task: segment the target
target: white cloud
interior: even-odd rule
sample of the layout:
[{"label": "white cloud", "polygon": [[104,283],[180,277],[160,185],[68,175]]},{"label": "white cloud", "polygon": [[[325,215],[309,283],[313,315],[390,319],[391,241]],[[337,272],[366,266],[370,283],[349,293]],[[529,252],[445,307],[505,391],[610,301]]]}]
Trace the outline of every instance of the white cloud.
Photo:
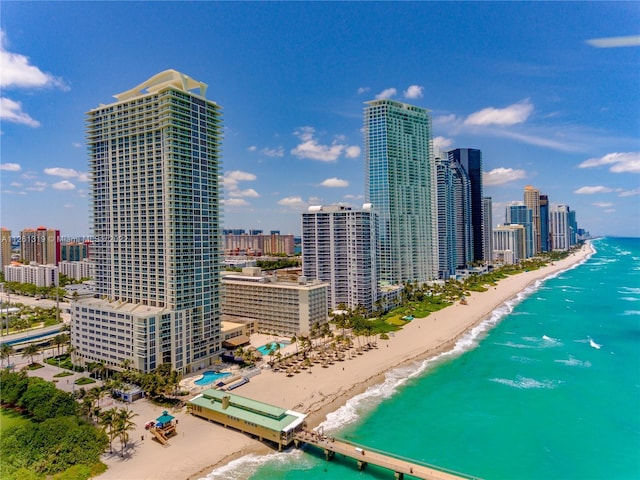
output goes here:
[{"label": "white cloud", "polygon": [[79,181],[86,182],[88,181],[88,174],[84,172],[79,172],[73,169],[66,168],[60,167],[53,167],[49,168],[45,168],[44,171],[47,175],[58,176],[64,178],[74,178]]},{"label": "white cloud", "polygon": [[238,182],[245,181],[254,181],[257,179],[256,175],[251,173],[238,170],[234,170],[226,173],[222,178],[222,182],[225,188],[230,189],[236,189]]},{"label": "white cloud", "polygon": [[279,205],[288,207],[296,209],[301,209],[306,207],[307,203],[299,196],[293,196],[291,197],[287,197],[282,199],[277,202]]},{"label": "white cloud", "polygon": [[625,36],[611,37],[592,39],[586,40],[586,43],[594,47],[599,48],[608,48],[631,47],[635,47],[640,46],[640,35],[635,35],[633,36]]},{"label": "white cloud", "polygon": [[66,203],[68,204],[64,204],[64,208],[73,208],[74,206],[74,204]]},{"label": "white cloud", "polygon": [[483,173],[483,185],[488,186],[493,186],[500,185],[525,178],[526,178],[526,172],[520,169],[504,168],[500,167]]},{"label": "white cloud", "polygon": [[588,194],[609,193],[613,191],[613,189],[612,188],[601,186],[585,186],[578,189],[573,192],[575,194]]},{"label": "white cloud", "polygon": [[360,95],[369,91],[370,91],[370,88],[368,87],[359,87],[357,90],[357,94]]},{"label": "white cloud", "polygon": [[15,163],[4,163],[0,164],[0,170],[7,171],[11,171],[16,172],[21,170],[21,166],[19,164]]},{"label": "white cloud", "polygon": [[255,198],[260,197],[259,193],[253,189],[248,189],[244,190],[234,189],[229,192],[230,197],[248,197]]},{"label": "white cloud", "polygon": [[4,121],[26,125],[32,127],[39,127],[40,123],[25,112],[22,111],[22,106],[20,102],[17,102],[3,96],[0,100],[0,118]]},{"label": "white cloud", "polygon": [[433,139],[433,146],[438,149],[443,150],[449,147],[453,144],[453,140],[442,136],[438,136],[434,138]]},{"label": "white cloud", "polygon": [[247,150],[251,152],[255,152],[257,150],[257,146],[249,146]]},{"label": "white cloud", "polygon": [[62,181],[52,184],[52,188],[59,190],[72,190],[76,188],[75,185],[67,180],[62,180]]},{"label": "white cloud", "polygon": [[396,95],[398,91],[394,88],[389,88],[384,90],[375,96],[376,99],[387,99],[392,97]]},{"label": "white cloud", "polygon": [[348,146],[345,150],[345,157],[348,158],[356,158],[360,156],[361,150],[359,146]]},{"label": "white cloud", "polygon": [[262,154],[271,157],[283,157],[284,155],[284,148],[280,146],[281,147],[273,148],[275,149],[264,148],[260,151]]},{"label": "white cloud", "polygon": [[347,200],[360,200],[364,198],[364,196],[362,195],[358,195],[348,194],[343,197]]},{"label": "white cloud", "polygon": [[624,173],[628,172],[635,173],[640,173],[640,152],[630,152],[616,153],[610,153],[598,158],[591,158],[583,162],[579,166],[579,168],[590,168],[605,165],[611,165],[609,171],[616,173]]},{"label": "white cloud", "polygon": [[81,143],[77,142],[73,142],[72,145],[75,148],[81,148],[83,145]]},{"label": "white cloud", "polygon": [[519,102],[500,109],[500,108],[489,107],[473,113],[466,118],[464,122],[465,125],[498,125],[505,126],[517,124],[525,122],[532,112],[534,108],[527,98]]},{"label": "white cloud", "polygon": [[10,185],[12,187],[22,187],[23,185],[22,183],[16,182],[11,182]]},{"label": "white cloud", "polygon": [[305,126],[294,131],[294,135],[298,137],[302,142],[291,151],[292,154],[301,159],[308,159],[317,160],[325,162],[334,162],[344,153],[349,158],[354,158],[353,155],[360,152],[359,147],[355,146],[349,146],[340,142],[345,140],[344,136],[336,136],[330,145],[321,145],[315,137],[315,129],[309,126]]},{"label": "white cloud", "polygon": [[245,200],[240,198],[231,198],[233,199],[228,199],[224,200],[224,205],[227,206],[232,207],[247,206],[251,205]]},{"label": "white cloud", "polygon": [[613,203],[609,202],[593,202],[592,205],[597,207],[604,208],[608,208],[613,206]]},{"label": "white cloud", "polygon": [[422,98],[423,96],[423,87],[418,85],[412,85],[407,88],[407,90],[403,92],[405,98],[410,99],[415,99]]},{"label": "white cloud", "polygon": [[6,40],[4,30],[0,34],[0,71],[2,71],[0,78],[0,87],[5,89],[9,87],[30,88],[35,88],[53,86],[67,88],[62,80],[42,71],[37,67],[31,64],[28,57],[20,54],[8,52],[5,48]]},{"label": "white cloud", "polygon": [[339,179],[335,177],[333,177],[325,180],[319,185],[321,186],[331,188],[342,188],[350,186],[348,181],[343,179]]},{"label": "white cloud", "polygon": [[640,188],[632,190],[624,191],[623,191],[617,196],[621,197],[626,197],[631,196],[640,195]]}]

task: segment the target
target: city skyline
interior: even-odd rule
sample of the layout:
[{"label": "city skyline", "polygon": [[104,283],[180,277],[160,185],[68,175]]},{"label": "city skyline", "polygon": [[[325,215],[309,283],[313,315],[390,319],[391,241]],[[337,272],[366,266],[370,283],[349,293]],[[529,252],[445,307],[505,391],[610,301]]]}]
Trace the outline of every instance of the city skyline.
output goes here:
[{"label": "city skyline", "polygon": [[[5,2],[1,21],[2,161],[0,182],[2,206],[0,223],[15,235],[26,226],[43,225],[60,230],[63,236],[89,235],[88,161],[84,135],[85,114],[99,103],[112,103],[112,95],[170,67],[208,84],[207,97],[224,107],[225,128],[223,142],[224,228],[259,228],[301,235],[301,215],[311,205],[340,204],[360,209],[365,195],[362,119],[365,102],[384,97],[431,110],[435,146],[442,149],[471,148],[483,151],[484,195],[492,197],[494,225],[503,222],[506,203],[523,199],[524,185],[532,185],[553,204],[567,204],[576,212],[578,225],[596,235],[640,236],[639,214],[640,126],[638,3],[354,3],[140,3],[118,4]],[[116,29],[95,29],[95,18]]]}]

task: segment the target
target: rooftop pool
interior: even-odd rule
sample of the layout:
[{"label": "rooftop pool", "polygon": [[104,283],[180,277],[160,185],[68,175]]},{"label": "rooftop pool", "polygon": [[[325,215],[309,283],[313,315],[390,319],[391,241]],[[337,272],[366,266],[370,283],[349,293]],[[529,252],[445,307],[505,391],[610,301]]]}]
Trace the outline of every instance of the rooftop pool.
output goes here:
[{"label": "rooftop pool", "polygon": [[219,373],[214,371],[204,371],[202,377],[194,382],[197,386],[205,386],[213,383],[220,379],[231,375],[232,374],[227,372],[223,373]]},{"label": "rooftop pool", "polygon": [[[289,345],[288,343],[278,342],[271,342],[257,348],[257,352],[258,351],[264,355],[268,355],[269,354],[269,350],[271,347],[271,345],[279,345],[281,349]],[[276,350],[274,347],[274,354]]]}]

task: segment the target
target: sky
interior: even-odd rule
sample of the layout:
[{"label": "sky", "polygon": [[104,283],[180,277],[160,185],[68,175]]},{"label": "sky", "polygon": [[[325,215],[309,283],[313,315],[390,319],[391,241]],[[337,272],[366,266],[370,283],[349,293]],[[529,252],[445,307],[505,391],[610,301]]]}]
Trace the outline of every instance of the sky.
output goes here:
[{"label": "sky", "polygon": [[365,201],[363,111],[367,101],[385,97],[425,108],[432,114],[434,146],[441,149],[476,148],[483,152],[484,194],[493,198],[493,226],[503,222],[506,203],[523,200],[524,185],[532,185],[548,196],[551,204],[566,204],[576,211],[578,226],[595,235],[640,236],[640,2],[259,2],[2,2],[0,9],[0,224],[17,236],[21,229],[43,225],[59,229],[64,237],[90,235],[88,165],[85,141],[85,112],[116,100],[112,96],[130,89],[170,67],[208,84],[207,97],[223,107],[223,181],[224,187],[223,227],[301,234],[301,215],[311,205],[343,204],[359,209]]}]

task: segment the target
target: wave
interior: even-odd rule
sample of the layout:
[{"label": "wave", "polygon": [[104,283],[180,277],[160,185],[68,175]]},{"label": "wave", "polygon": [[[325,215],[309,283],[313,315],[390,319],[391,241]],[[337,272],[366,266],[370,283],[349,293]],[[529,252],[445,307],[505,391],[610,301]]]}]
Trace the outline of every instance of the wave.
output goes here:
[{"label": "wave", "polygon": [[636,315],[640,315],[640,311],[636,310],[627,310],[621,315],[625,316]]},{"label": "wave", "polygon": [[307,456],[305,456],[303,451],[299,449],[292,449],[286,452],[281,452],[258,456],[253,454],[246,455],[214,470],[199,480],[243,480],[248,478],[256,472],[259,468],[268,463],[285,464],[295,461],[297,467],[304,467],[306,463],[309,469],[313,467]]},{"label": "wave", "polygon": [[563,359],[553,360],[557,363],[561,363],[564,364],[568,366],[574,366],[587,368],[591,367],[591,362],[587,361],[583,361],[573,358],[575,357],[570,356],[569,359]]},{"label": "wave", "polygon": [[618,293],[623,294],[633,294],[640,295],[640,287],[621,287]]},{"label": "wave", "polygon": [[502,384],[519,389],[555,389],[556,387],[565,382],[554,380],[547,380],[539,381],[532,378],[523,377],[519,375],[515,379],[493,378],[489,381]]},{"label": "wave", "polygon": [[640,298],[632,297],[620,297],[619,300],[626,301],[640,301]]},{"label": "wave", "polygon": [[602,345],[597,343],[592,339],[589,339],[589,343],[591,347],[596,349],[600,349]]}]

